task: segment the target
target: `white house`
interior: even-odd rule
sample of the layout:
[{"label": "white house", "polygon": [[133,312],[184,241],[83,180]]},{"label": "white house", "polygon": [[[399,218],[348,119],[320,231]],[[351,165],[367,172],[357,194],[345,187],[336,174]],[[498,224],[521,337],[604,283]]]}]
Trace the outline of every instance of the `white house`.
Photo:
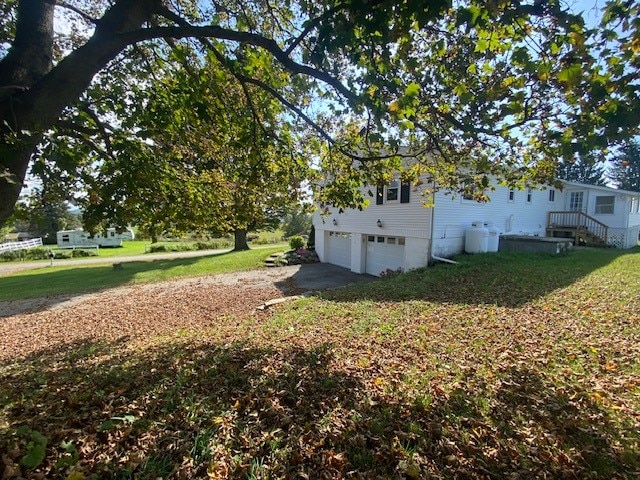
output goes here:
[{"label": "white house", "polygon": [[109,228],[103,233],[96,233],[92,238],[89,232],[84,231],[81,229],[57,231],[57,247],[62,248],[91,247],[99,246],[100,247],[121,247],[124,240],[133,240],[135,237],[133,230],[128,228],[119,234],[115,228]]},{"label": "white house", "polygon": [[364,211],[349,209],[341,213],[333,208],[327,217],[316,213],[313,220],[316,231],[315,248],[321,261],[345,267],[355,272],[378,275],[387,270],[407,270],[428,265],[432,261],[464,252],[466,231],[475,221],[492,222],[501,235],[507,234],[541,236],[570,236],[577,240],[629,249],[637,244],[640,231],[640,193],[603,187],[566,182],[561,190],[551,188],[541,189],[513,190],[500,186],[488,194],[490,201],[483,203],[437,191],[429,208],[423,205],[424,198],[416,187],[396,181],[384,187],[373,188],[377,196]]}]

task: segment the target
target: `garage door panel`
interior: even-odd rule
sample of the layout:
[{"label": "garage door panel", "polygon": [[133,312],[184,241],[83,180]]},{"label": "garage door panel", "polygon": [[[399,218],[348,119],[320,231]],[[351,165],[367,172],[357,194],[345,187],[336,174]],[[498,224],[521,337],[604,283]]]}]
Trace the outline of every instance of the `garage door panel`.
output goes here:
[{"label": "garage door panel", "polygon": [[329,232],[328,241],[328,263],[334,264],[346,268],[351,268],[351,234],[340,232]]},{"label": "garage door panel", "polygon": [[405,261],[405,243],[403,237],[367,236],[366,241],[367,246],[366,249],[365,272],[369,274],[378,276],[388,269],[393,270],[404,269]]}]

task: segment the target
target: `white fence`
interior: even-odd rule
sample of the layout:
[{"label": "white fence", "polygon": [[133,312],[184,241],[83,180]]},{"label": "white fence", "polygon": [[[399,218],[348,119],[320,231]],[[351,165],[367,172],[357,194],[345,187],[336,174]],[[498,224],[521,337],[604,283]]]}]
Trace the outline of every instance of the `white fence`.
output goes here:
[{"label": "white fence", "polygon": [[4,243],[0,244],[0,254],[6,252],[28,249],[44,245],[41,238],[38,238],[25,241]]}]

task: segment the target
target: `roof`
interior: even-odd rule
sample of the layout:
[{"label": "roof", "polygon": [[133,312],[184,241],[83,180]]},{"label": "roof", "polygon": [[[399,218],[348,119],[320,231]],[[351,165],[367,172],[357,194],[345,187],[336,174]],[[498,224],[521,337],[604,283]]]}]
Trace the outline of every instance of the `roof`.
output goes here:
[{"label": "roof", "polygon": [[597,190],[614,194],[622,194],[629,195],[633,196],[640,195],[640,192],[636,191],[625,190],[611,187],[594,185],[568,181],[564,180],[559,180],[564,184],[571,187],[583,188],[587,188]]}]

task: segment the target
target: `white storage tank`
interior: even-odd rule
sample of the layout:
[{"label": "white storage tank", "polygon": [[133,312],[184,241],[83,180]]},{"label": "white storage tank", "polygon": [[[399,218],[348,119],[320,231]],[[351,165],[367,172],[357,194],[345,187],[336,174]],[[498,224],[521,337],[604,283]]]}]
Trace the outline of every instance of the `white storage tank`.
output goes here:
[{"label": "white storage tank", "polygon": [[499,228],[495,227],[493,222],[486,221],[488,222],[484,222],[484,227],[487,229],[488,233],[487,252],[498,252],[499,246]]},{"label": "white storage tank", "polygon": [[487,228],[485,228],[482,221],[477,221],[472,223],[471,227],[467,228],[465,234],[465,253],[486,253],[488,248],[488,241],[489,233]]}]

